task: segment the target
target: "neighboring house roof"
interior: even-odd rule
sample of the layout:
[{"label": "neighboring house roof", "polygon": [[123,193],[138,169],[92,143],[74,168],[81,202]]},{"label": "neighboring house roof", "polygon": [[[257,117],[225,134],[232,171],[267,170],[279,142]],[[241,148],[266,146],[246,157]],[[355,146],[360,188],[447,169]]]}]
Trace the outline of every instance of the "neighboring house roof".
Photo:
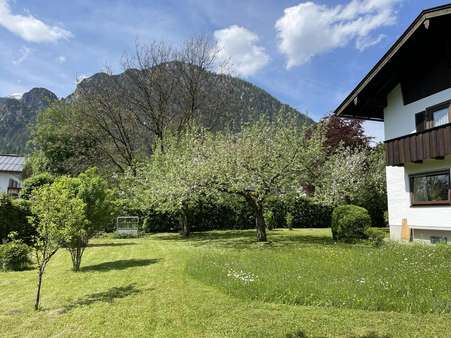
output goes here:
[{"label": "neighboring house roof", "polygon": [[[451,15],[451,3],[445,5],[436,7],[422,11],[421,13],[395,43],[339,106],[335,111],[334,114],[345,117],[383,121],[383,110],[386,104],[386,96],[398,81],[402,75],[398,70],[403,64],[407,60],[414,58],[420,62],[422,61],[421,50],[425,41],[431,40],[431,35],[439,35],[442,40],[449,39],[451,22],[448,17],[440,21],[434,19]],[[424,33],[428,31],[433,31],[428,36]],[[411,53],[414,51],[418,51],[418,53]],[[409,71],[414,72],[415,68]]]},{"label": "neighboring house roof", "polygon": [[25,157],[22,157],[14,155],[0,155],[0,172],[15,172],[19,173],[23,171],[24,166],[25,162]]}]

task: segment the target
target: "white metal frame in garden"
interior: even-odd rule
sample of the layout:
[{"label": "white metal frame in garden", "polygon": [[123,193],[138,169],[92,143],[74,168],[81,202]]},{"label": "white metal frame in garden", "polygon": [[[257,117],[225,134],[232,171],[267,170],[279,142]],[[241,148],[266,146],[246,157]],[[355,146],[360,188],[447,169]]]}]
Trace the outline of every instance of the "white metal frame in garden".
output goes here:
[{"label": "white metal frame in garden", "polygon": [[117,226],[117,233],[121,235],[125,234],[128,235],[133,235],[137,236],[138,234],[139,222],[139,217],[137,216],[118,216],[117,219],[116,228]]}]

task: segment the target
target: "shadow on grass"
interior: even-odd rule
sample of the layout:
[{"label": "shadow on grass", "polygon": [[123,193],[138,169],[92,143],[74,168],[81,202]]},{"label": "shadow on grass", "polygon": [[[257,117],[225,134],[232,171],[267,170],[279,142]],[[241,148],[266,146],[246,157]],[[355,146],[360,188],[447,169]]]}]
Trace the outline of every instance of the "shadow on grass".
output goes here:
[{"label": "shadow on grass", "polygon": [[88,248],[89,247],[110,247],[134,245],[136,245],[136,243],[132,242],[114,242],[110,243],[101,243],[89,244]]},{"label": "shadow on grass", "polygon": [[[239,249],[262,244],[256,243],[256,237],[255,230],[231,230],[227,231],[215,231],[192,233],[189,238],[181,238],[179,234],[167,234],[157,235],[156,237],[161,240],[183,241],[194,246],[202,246],[206,245],[215,247]],[[279,230],[267,231],[269,246],[274,247],[283,247],[301,245],[336,245],[336,242],[329,236],[322,234],[315,234],[316,229],[309,234],[301,233],[296,231],[291,232]]]},{"label": "shadow on grass", "polygon": [[77,307],[90,305],[94,303],[101,302],[112,303],[115,299],[119,299],[127,297],[136,294],[143,292],[141,290],[136,288],[135,284],[131,284],[121,287],[114,287],[102,292],[99,292],[87,295],[67,305],[63,308],[64,312],[69,311]]},{"label": "shadow on grass", "polygon": [[[371,332],[363,335],[353,335],[347,337],[349,338],[391,338],[391,336],[387,335],[380,335],[375,332]],[[297,331],[290,333],[286,334],[284,338],[309,338],[309,337],[305,332],[301,330],[297,330]],[[320,338],[322,337],[316,336],[314,337],[316,338]]]},{"label": "shadow on grass", "polygon": [[108,262],[101,263],[99,264],[82,267],[80,270],[84,272],[89,271],[103,271],[118,270],[122,270],[135,267],[140,267],[149,265],[154,264],[160,261],[160,259],[130,259],[126,260],[120,260]]}]

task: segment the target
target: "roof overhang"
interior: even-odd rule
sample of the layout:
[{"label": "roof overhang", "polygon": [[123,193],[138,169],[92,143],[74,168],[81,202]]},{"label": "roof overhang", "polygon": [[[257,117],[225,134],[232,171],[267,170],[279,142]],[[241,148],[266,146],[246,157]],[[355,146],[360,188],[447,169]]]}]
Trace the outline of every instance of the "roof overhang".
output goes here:
[{"label": "roof overhang", "polygon": [[414,40],[419,31],[428,30],[431,22],[429,20],[447,15],[451,15],[451,4],[447,4],[422,11],[421,13],[401,36],[355,88],[338,107],[333,113],[342,117],[379,121],[383,121],[384,117],[383,112],[386,105],[386,97],[388,93],[396,84],[400,82],[399,75],[396,71],[396,65],[402,62],[399,56],[400,52],[406,45],[410,41]]}]

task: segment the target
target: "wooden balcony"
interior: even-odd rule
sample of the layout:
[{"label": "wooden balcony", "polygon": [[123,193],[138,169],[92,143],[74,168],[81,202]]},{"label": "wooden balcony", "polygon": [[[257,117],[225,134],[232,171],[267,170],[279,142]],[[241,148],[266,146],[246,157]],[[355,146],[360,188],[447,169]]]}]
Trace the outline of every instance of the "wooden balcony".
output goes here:
[{"label": "wooden balcony", "polygon": [[451,123],[450,123],[434,128],[386,141],[385,142],[385,148],[386,166],[403,166],[407,163],[420,163],[425,160],[432,159],[442,159],[451,154]]}]

